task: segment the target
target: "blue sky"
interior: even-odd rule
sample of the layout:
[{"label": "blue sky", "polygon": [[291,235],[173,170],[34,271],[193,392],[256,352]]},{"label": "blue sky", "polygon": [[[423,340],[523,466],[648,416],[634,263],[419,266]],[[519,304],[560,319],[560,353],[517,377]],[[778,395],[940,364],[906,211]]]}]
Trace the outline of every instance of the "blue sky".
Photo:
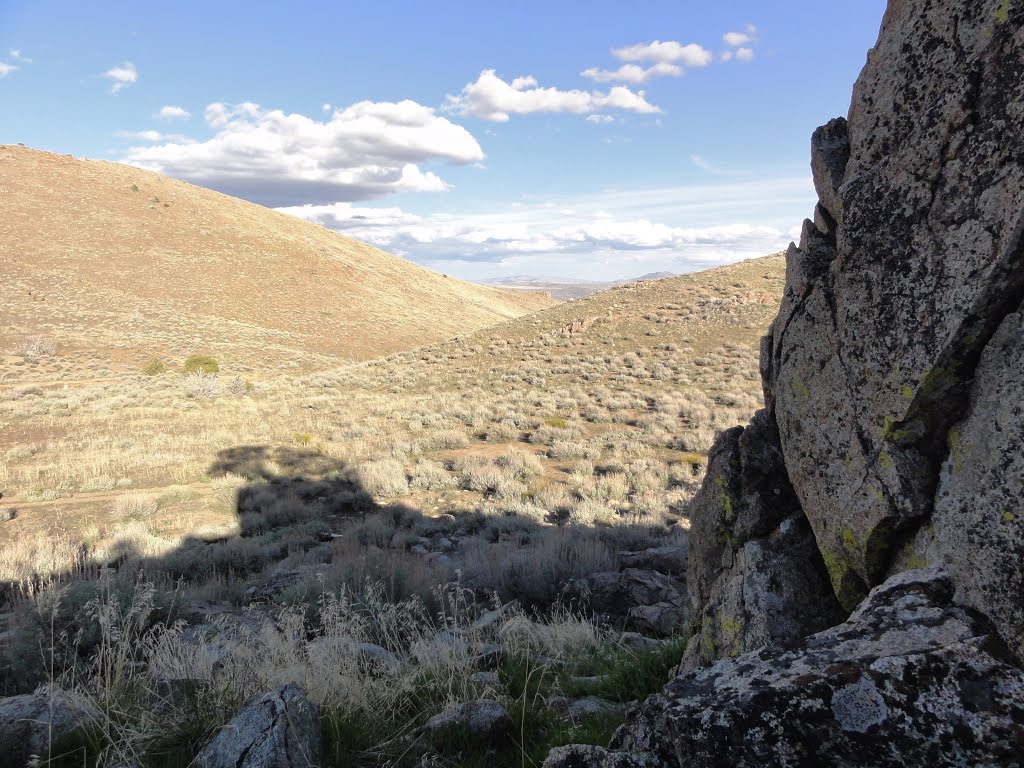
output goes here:
[{"label": "blue sky", "polygon": [[808,167],[809,134],[816,126],[847,111],[851,87],[877,34],[885,0],[808,0],[709,2],[369,2],[63,2],[0,0],[0,142],[135,164],[301,215],[440,271],[471,279],[518,274],[614,279],[663,270],[682,272],[779,250],[791,239],[815,203]]}]

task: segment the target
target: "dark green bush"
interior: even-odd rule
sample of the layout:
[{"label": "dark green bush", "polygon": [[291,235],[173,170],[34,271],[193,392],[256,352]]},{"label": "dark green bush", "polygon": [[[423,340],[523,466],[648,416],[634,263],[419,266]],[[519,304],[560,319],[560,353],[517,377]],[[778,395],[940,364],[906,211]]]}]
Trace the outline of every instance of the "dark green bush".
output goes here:
[{"label": "dark green bush", "polygon": [[192,373],[198,371],[211,374],[220,372],[219,365],[215,358],[207,355],[191,355],[184,361],[183,368],[185,373]]}]

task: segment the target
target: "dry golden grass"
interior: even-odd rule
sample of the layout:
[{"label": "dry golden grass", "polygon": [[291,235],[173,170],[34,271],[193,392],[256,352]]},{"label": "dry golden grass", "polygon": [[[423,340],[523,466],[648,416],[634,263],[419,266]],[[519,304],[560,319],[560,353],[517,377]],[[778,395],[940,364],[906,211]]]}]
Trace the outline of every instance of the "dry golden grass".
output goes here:
[{"label": "dry golden grass", "polygon": [[[16,146],[0,146],[0,241],[5,246],[0,271],[5,300],[0,305],[0,389],[8,392],[12,381],[73,382],[79,379],[103,380],[142,368],[152,357],[173,364],[193,353],[210,353],[237,372],[322,369],[343,361],[368,359],[472,331],[551,304],[542,294],[499,290],[451,279],[313,224],[253,204],[121,164],[77,159]],[[59,355],[45,354],[54,344]]]}]

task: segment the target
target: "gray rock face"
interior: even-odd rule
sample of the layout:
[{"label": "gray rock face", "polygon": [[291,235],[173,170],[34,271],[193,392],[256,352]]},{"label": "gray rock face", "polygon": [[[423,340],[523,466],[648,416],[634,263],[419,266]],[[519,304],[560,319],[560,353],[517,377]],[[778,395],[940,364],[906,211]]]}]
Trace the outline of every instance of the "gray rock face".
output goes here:
[{"label": "gray rock face", "polygon": [[67,754],[69,750],[69,742],[85,729],[96,727],[100,721],[100,714],[87,700],[56,688],[51,688],[37,693],[16,696],[0,699],[0,753],[3,757],[3,765],[15,768],[28,765],[32,755],[45,759]]},{"label": "gray rock face", "polygon": [[1008,316],[986,348],[976,373],[968,413],[963,422],[949,432],[950,454],[944,464],[933,517],[939,557],[955,573],[959,599],[988,614],[1020,662],[1024,659],[1024,494],[1024,314],[1015,313]]},{"label": "gray rock face", "polygon": [[319,714],[319,708],[293,683],[271,691],[251,702],[203,748],[196,760],[198,768],[320,768],[323,760]]},{"label": "gray rock face", "polygon": [[[952,604],[953,583],[942,571],[931,569],[902,573],[875,589],[845,623],[810,637],[800,649],[765,648],[674,679],[661,694],[647,699],[613,738],[608,752],[620,760],[653,760],[661,766],[721,765],[754,767],[767,765],[894,766],[1020,765],[1024,760],[1024,672],[1000,659],[1000,644],[983,616]],[[609,756],[594,765],[618,765]]]},{"label": "gray rock face", "polygon": [[628,568],[620,572],[600,573],[570,581],[565,587],[562,598],[568,604],[591,611],[603,619],[617,623],[624,623],[641,631],[660,636],[668,636],[684,626],[689,618],[688,603],[685,586],[675,579],[660,572]]},{"label": "gray rock face", "polygon": [[691,547],[688,583],[693,608],[697,611],[699,629],[688,647],[683,669],[690,669],[726,656],[735,656],[766,644],[792,645],[811,633],[832,625],[842,618],[813,536],[787,480],[777,433],[766,411],[760,411],[747,428],[738,427],[721,434],[715,444],[701,491],[691,505]]},{"label": "gray rock face", "polygon": [[835,229],[806,226],[800,247],[790,252],[785,302],[766,346],[765,372],[790,479],[812,527],[841,601],[849,609],[881,578],[900,540],[929,519],[949,427],[963,415],[973,369],[984,346],[1007,313],[1016,309],[1024,295],[1024,250],[1019,246],[1024,205],[1024,150],[1018,138],[1024,128],[1024,63],[1020,33],[1024,6],[960,0],[929,3],[890,2],[879,37],[856,86],[848,122],[849,157],[845,163],[838,122],[815,132],[812,166],[823,209],[838,223]]}]

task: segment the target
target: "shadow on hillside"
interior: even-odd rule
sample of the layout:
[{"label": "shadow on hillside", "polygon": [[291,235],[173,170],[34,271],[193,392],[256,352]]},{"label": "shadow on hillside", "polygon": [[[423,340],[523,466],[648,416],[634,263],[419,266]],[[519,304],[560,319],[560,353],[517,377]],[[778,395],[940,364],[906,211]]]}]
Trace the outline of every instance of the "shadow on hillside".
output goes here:
[{"label": "shadow on hillside", "polygon": [[[555,526],[499,509],[462,511],[432,515],[406,503],[379,504],[360,484],[344,462],[311,449],[245,445],[222,450],[208,469],[216,492],[231,505],[238,527],[230,533],[186,536],[173,550],[153,554],[153,544],[129,526],[116,546],[108,548],[101,562],[84,549],[78,566],[60,574],[27,582],[1,584],[6,611],[14,611],[17,625],[0,637],[0,695],[30,690],[50,673],[41,668],[34,673],[27,659],[53,653],[56,667],[73,667],[88,658],[98,640],[89,601],[114,598],[126,611],[144,583],[155,584],[157,597],[147,621],[202,623],[214,615],[254,604],[314,604],[322,592],[346,588],[357,591],[374,582],[394,601],[416,596],[430,600],[443,585],[455,582],[486,599],[517,600],[532,610],[545,611],[558,601],[561,587],[568,579],[618,567],[616,551],[647,546],[658,534],[651,525],[624,525],[608,530],[584,526]],[[60,600],[35,603],[25,595],[53,594],[60,589]],[[45,603],[55,607],[49,612],[32,609]]]}]

